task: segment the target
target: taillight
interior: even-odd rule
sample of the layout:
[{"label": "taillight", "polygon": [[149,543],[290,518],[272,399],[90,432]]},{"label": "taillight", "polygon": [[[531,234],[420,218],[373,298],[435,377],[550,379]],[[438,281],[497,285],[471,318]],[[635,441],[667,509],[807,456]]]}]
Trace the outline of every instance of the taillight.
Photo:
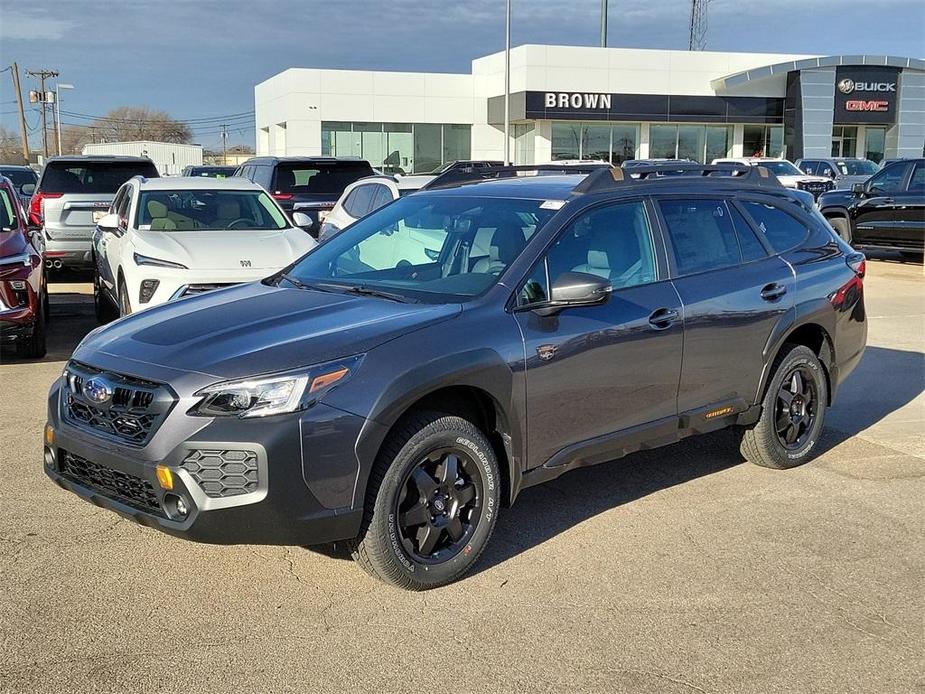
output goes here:
[{"label": "taillight", "polygon": [[42,227],[44,219],[44,199],[54,199],[62,197],[63,193],[36,192],[31,199],[29,215],[31,224]]},{"label": "taillight", "polygon": [[863,279],[866,273],[866,257],[860,253],[851,253],[846,258],[846,262],[848,265],[855,273],[858,277]]},{"label": "taillight", "polygon": [[293,194],[289,194],[277,192],[271,194],[273,198],[277,200],[290,200],[294,197]]}]

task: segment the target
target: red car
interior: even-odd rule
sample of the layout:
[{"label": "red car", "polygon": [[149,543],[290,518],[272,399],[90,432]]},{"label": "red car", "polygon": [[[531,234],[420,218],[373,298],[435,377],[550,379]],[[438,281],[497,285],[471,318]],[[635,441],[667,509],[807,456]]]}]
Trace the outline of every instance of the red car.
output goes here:
[{"label": "red car", "polygon": [[19,355],[28,358],[40,358],[46,355],[46,325],[48,317],[47,281],[44,270],[41,250],[42,244],[40,230],[28,228],[27,219],[14,187],[8,178],[0,176],[0,345],[15,344]]}]

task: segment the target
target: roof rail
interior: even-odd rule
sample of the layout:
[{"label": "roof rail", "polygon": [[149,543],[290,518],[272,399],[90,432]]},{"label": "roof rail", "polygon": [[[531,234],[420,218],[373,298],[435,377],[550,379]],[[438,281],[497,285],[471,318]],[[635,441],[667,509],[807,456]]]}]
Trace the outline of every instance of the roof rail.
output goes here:
[{"label": "roof rail", "polygon": [[683,164],[636,166],[626,170],[616,169],[612,171],[604,169],[593,173],[586,178],[572,190],[577,194],[587,194],[606,191],[621,185],[629,185],[653,178],[672,178],[680,176],[702,178],[710,178],[713,183],[721,181],[740,185],[744,184],[772,188],[782,187],[777,178],[765,167],[732,163],[713,165]]},{"label": "roof rail", "polygon": [[573,165],[542,164],[538,165],[523,165],[499,167],[463,167],[456,169],[451,169],[440,175],[424,187],[429,190],[452,187],[479,182],[487,180],[556,174],[589,174],[599,171],[607,171],[614,170],[609,167],[603,167],[599,164],[593,165]]}]

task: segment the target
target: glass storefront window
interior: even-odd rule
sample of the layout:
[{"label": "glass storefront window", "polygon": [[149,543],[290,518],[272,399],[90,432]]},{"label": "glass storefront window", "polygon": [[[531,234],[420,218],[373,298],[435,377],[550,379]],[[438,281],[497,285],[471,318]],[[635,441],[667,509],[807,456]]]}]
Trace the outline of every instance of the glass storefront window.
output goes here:
[{"label": "glass storefront window", "polygon": [[654,124],[649,126],[649,158],[656,159],[667,159],[676,158],[678,129],[675,125],[656,125]]},{"label": "glass storefront window", "polygon": [[743,129],[743,155],[747,157],[780,157],[784,156],[783,131],[783,126],[745,125]]},{"label": "glass storefront window", "polygon": [[867,127],[866,134],[865,154],[866,158],[878,164],[884,157],[885,148],[886,128],[872,127]]},{"label": "glass storefront window", "polygon": [[834,126],[831,153],[833,157],[848,157],[852,158],[856,155],[857,135],[857,127],[853,126]]},{"label": "glass storefront window", "polygon": [[534,162],[535,123],[517,123],[513,124],[514,150],[514,164],[519,165],[528,165]]},{"label": "glass storefront window", "polygon": [[624,161],[636,158],[636,150],[637,146],[639,129],[637,125],[620,125],[613,125],[612,132],[611,157],[611,164],[618,165]]},{"label": "glass storefront window", "polygon": [[597,160],[610,161],[610,156],[611,144],[610,140],[611,134],[611,125],[587,124],[582,125],[581,146],[581,160]]},{"label": "glass storefront window", "polygon": [[706,126],[706,138],[704,163],[711,163],[714,159],[728,157],[730,153],[733,136],[733,130],[731,126]]},{"label": "glass storefront window", "polygon": [[471,158],[471,126],[466,124],[428,124],[326,121],[321,124],[321,151],[323,156],[351,156],[366,159],[370,164],[386,173],[427,173],[447,162]]},{"label": "glass storefront window", "polygon": [[677,158],[684,159],[689,159],[696,162],[703,163],[705,147],[705,126],[692,126],[682,125],[678,127],[678,139]]},{"label": "glass storefront window", "polygon": [[581,127],[579,123],[552,123],[552,160],[556,161],[577,159],[581,158],[580,146],[581,142],[580,135]]}]

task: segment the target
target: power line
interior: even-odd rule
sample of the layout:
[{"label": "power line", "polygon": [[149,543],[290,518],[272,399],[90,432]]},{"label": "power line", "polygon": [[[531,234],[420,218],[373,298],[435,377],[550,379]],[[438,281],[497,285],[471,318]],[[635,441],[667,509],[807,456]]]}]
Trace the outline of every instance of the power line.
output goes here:
[{"label": "power line", "polygon": [[[61,114],[83,120],[90,120],[104,122],[146,124],[155,121],[163,121],[163,117],[139,118],[125,118],[88,114],[71,111],[61,110]],[[225,121],[252,118],[255,114],[254,110],[235,114],[189,119],[177,119],[167,116],[167,120],[191,126],[198,124],[203,125],[218,125]]]}]

